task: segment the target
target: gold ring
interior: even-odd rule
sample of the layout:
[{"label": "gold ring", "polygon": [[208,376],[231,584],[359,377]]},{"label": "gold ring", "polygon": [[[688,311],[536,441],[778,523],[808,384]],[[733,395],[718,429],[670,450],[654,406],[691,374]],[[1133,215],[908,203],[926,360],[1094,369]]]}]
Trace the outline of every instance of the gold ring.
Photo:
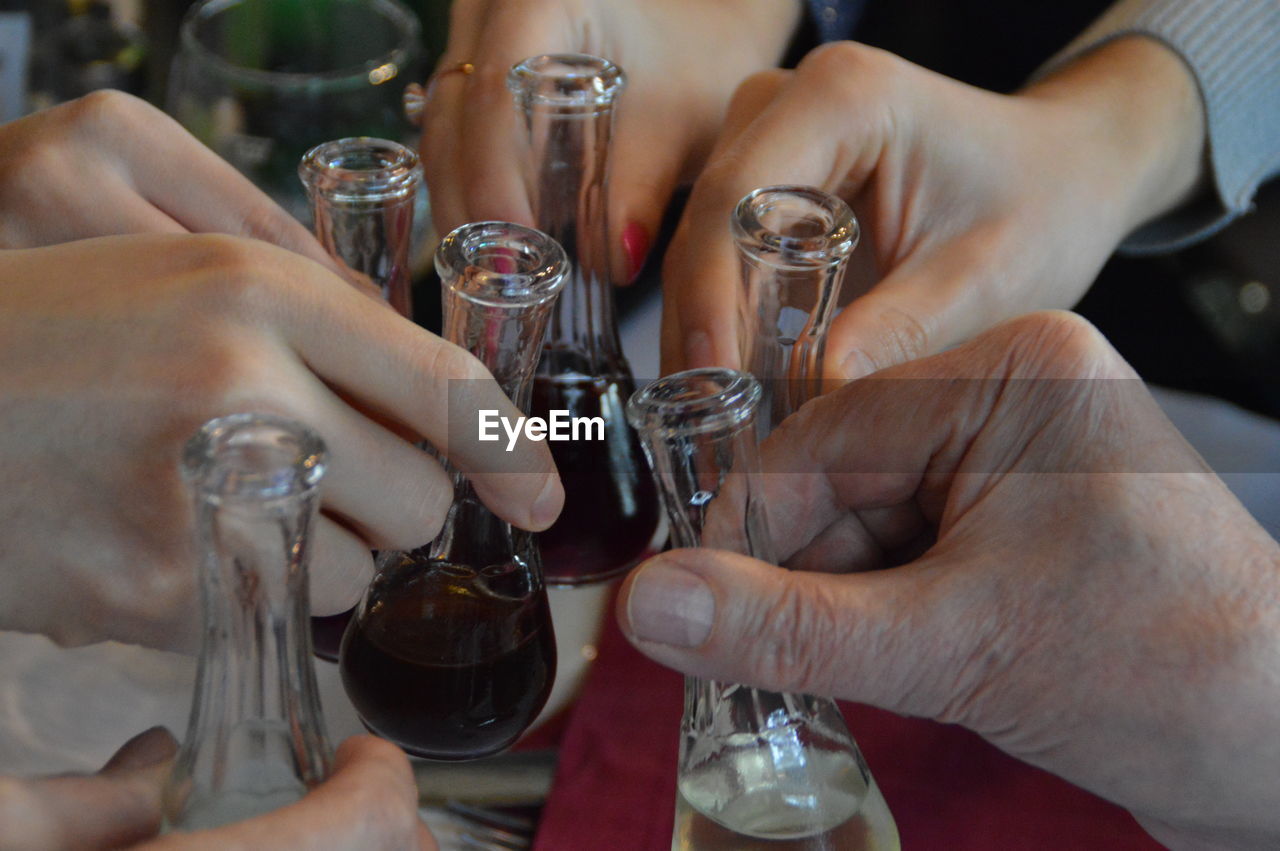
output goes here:
[{"label": "gold ring", "polygon": [[467,77],[475,72],[475,65],[470,61],[457,62],[451,66],[435,71],[428,80],[426,86],[416,83],[412,83],[407,86],[403,94],[403,109],[406,117],[413,126],[421,126],[423,112],[428,98],[435,85],[440,79],[456,72]]}]

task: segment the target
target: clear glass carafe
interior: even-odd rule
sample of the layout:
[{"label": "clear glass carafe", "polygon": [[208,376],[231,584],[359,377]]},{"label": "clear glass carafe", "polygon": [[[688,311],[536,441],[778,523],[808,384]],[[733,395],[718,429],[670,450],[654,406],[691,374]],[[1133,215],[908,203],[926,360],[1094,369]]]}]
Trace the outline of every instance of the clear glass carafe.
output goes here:
[{"label": "clear glass carafe", "polygon": [[318,483],[326,467],[324,443],[303,426],[276,416],[241,414],[209,421],[186,446],[182,471],[195,497],[205,629],[192,712],[187,734],[163,794],[163,823],[170,830],[198,830],[234,822],[295,802],[328,774],[331,757],[314,677],[308,621],[308,563],[318,503]]},{"label": "clear glass carafe", "polygon": [[[323,143],[306,152],[298,166],[298,173],[311,202],[314,232],[326,251],[348,270],[348,275],[373,285],[399,314],[412,319],[411,260],[415,203],[423,176],[417,152],[397,142],[368,137],[353,137]],[[312,617],[312,638],[317,657],[336,662],[342,637],[353,612]]]},{"label": "clear glass carafe", "polygon": [[548,582],[559,585],[574,585],[615,577],[658,549],[666,538],[658,501],[633,431],[626,422],[624,406],[635,386],[619,340],[609,264],[607,205],[609,157],[615,102],[625,84],[623,72],[607,60],[581,54],[535,56],[515,65],[507,79],[528,136],[527,184],[534,223],[563,246],[572,264],[570,280],[552,316],[535,378],[531,414],[546,417],[551,410],[567,410],[570,416],[603,418],[605,439],[556,442],[550,445],[566,490],[566,505],[557,523],[539,536]]},{"label": "clear glass carafe", "polygon": [[740,201],[732,215],[732,230],[741,261],[743,288],[740,343],[741,364],[762,382],[763,395],[760,435],[767,435],[780,421],[821,392],[826,341],[849,258],[858,243],[859,227],[851,210],[841,199],[815,188],[804,186],[768,186],[753,191]]},{"label": "clear glass carafe", "polygon": [[311,202],[314,232],[329,254],[357,275],[370,281],[398,313],[411,318],[411,248],[416,197],[423,178],[417,152],[397,142],[369,137],[352,137],[326,142],[307,151],[297,169]]},{"label": "clear glass carafe", "polygon": [[[556,664],[554,636],[535,536],[501,521],[482,504],[467,477],[453,469],[454,500],[441,533],[431,545],[409,552],[381,552],[377,572],[344,636],[339,664],[345,689],[367,727],[417,756],[442,760],[463,760],[489,755],[509,746],[535,718],[551,692]],[[530,382],[549,313],[565,281],[567,263],[562,249],[544,233],[499,221],[459,227],[442,241],[435,258],[443,289],[446,337],[479,357],[517,407],[527,410]],[[476,429],[474,412],[459,413],[453,426]]]},{"label": "clear glass carafe", "polygon": [[[775,692],[688,676],[682,722],[673,849],[707,851],[713,849],[811,851],[850,851],[898,849],[896,825],[833,699]],[[725,548],[776,564],[761,499],[755,420],[761,397],[760,383],[746,373],[723,369],[701,369],[676,374],[649,384],[632,398],[627,409],[655,472],[676,546]]]}]

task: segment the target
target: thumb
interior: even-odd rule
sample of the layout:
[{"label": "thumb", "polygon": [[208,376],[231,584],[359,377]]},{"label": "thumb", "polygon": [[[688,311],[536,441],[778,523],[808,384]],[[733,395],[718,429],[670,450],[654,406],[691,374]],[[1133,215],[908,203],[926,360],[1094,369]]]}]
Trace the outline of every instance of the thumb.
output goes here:
[{"label": "thumb", "polygon": [[167,731],[157,726],[137,736],[125,744],[95,776],[70,775],[24,781],[0,779],[0,823],[4,829],[0,839],[0,849],[115,848],[130,845],[155,834],[160,825],[160,795],[177,743]]},{"label": "thumb", "polygon": [[965,631],[944,632],[948,617],[941,609],[945,595],[934,588],[947,583],[920,565],[870,573],[836,574],[785,570],[736,553],[709,549],[683,549],[659,555],[631,572],[620,593],[617,613],[621,627],[633,644],[652,659],[690,675],[779,691],[810,693],[867,703],[905,714],[939,717],[954,698],[933,686],[953,679],[940,675],[956,670],[966,653]]}]

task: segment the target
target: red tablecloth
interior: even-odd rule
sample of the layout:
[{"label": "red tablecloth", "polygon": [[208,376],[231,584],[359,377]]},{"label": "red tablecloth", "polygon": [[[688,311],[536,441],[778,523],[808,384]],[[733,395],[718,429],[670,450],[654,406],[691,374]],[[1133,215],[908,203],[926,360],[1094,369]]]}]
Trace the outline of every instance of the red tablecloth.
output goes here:
[{"label": "red tablecloth", "polygon": [[[1125,811],[1055,777],[1011,758],[964,729],[908,718],[860,705],[844,704],[846,719],[893,813],[906,851],[1020,849],[1055,851],[1062,849],[1160,849]],[[678,730],[682,707],[682,677],[642,656],[629,645],[610,616],[600,643],[600,654],[564,731],[556,781],[542,817],[534,851],[669,851],[673,827]]]}]

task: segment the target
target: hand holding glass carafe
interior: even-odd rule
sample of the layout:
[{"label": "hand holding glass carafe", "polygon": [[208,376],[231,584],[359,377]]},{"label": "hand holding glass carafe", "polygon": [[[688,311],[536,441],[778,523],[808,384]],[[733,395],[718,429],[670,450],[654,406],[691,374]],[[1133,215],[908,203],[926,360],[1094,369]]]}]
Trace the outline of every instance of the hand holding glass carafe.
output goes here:
[{"label": "hand holding glass carafe", "polygon": [[[442,760],[474,759],[508,747],[534,720],[550,693],[556,666],[554,638],[539,555],[532,534],[498,519],[481,503],[467,477],[454,470],[455,497],[442,532],[431,545],[409,552],[381,552],[378,571],[343,638],[340,667],[347,692],[366,726],[415,755]],[[444,239],[435,257],[444,292],[445,336],[480,359],[519,409],[527,406],[533,370],[549,312],[566,279],[566,263],[562,249],[542,232],[496,221],[462,226]],[[454,421],[457,428],[476,427],[476,412],[464,410]]]},{"label": "hand holding glass carafe", "polygon": [[[896,851],[900,844],[893,818],[833,700],[819,696],[769,692],[736,684],[686,676],[672,851],[783,849],[787,851]],[[686,371],[657,380],[631,398],[627,414],[638,431],[657,478],[675,542],[681,546],[726,549],[774,563],[773,548],[762,503],[756,424],[762,396],[761,384],[749,375],[724,368]]]}]

